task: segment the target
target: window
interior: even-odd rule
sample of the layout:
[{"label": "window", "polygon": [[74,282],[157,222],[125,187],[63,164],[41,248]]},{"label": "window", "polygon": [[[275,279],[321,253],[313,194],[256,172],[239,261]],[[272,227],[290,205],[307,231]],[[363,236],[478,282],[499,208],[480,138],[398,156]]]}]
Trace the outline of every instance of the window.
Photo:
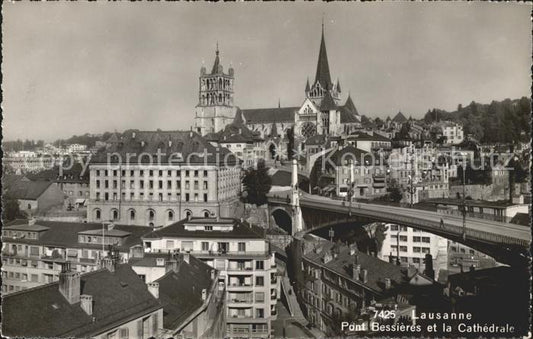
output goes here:
[{"label": "window", "polygon": [[264,292],[256,292],[255,295],[255,302],[264,302],[265,298],[265,296]]},{"label": "window", "polygon": [[256,269],[259,270],[263,270],[264,268],[264,261],[256,261]]},{"label": "window", "polygon": [[412,258],[413,263],[418,264],[421,262],[420,259],[421,258]]},{"label": "window", "polygon": [[95,209],[95,218],[96,220],[100,220],[101,218],[101,212],[98,208],[96,211]]},{"label": "window", "polygon": [[182,241],[181,244],[182,250],[186,252],[188,251],[192,251],[193,247],[193,241]]},{"label": "window", "polygon": [[96,188],[100,188],[100,180],[96,180]]},{"label": "window", "polygon": [[264,318],[264,309],[260,308],[257,308],[256,311],[256,318]]},{"label": "window", "polygon": [[148,214],[148,217],[150,221],[153,221],[155,218],[155,212],[152,210],[150,210]]},{"label": "window", "polygon": [[205,226],[204,229],[206,231],[212,231],[213,230],[213,226]]},{"label": "window", "polygon": [[391,231],[398,231],[398,225],[391,225],[390,227]]},{"label": "window", "polygon": [[174,219],[174,212],[172,211],[168,211],[168,221],[173,221]]},{"label": "window", "polygon": [[413,242],[421,242],[421,237],[419,236],[413,236]]},{"label": "window", "polygon": [[260,276],[257,276],[255,280],[256,280],[256,286],[264,286],[264,277]]},{"label": "window", "polygon": [[209,182],[205,181],[203,183],[203,189],[206,190],[208,189],[208,183]]},{"label": "window", "polygon": [[246,243],[242,242],[239,242],[238,245],[238,251],[241,252],[245,252],[246,250]]},{"label": "window", "polygon": [[203,171],[203,176],[206,177],[208,176],[208,171],[206,170]]},{"label": "window", "polygon": [[208,201],[208,197],[207,193],[204,193],[203,196],[203,201],[206,202]]},{"label": "window", "polygon": [[122,328],[119,330],[120,334],[120,339],[128,339],[129,337],[129,328]]},{"label": "window", "polygon": [[399,240],[402,241],[406,242],[408,239],[408,237],[404,235],[400,235]]},{"label": "window", "polygon": [[400,246],[400,252],[407,252],[407,246]]},{"label": "window", "polygon": [[133,221],[135,220],[135,210],[130,210],[130,220]]},{"label": "window", "polygon": [[208,251],[209,249],[209,242],[202,242],[201,245],[202,251]]},{"label": "window", "polygon": [[413,247],[413,252],[416,253],[420,253],[421,252],[421,248],[419,247]]},{"label": "window", "polygon": [[422,242],[426,243],[430,243],[430,237],[422,237],[421,240],[422,238]]}]

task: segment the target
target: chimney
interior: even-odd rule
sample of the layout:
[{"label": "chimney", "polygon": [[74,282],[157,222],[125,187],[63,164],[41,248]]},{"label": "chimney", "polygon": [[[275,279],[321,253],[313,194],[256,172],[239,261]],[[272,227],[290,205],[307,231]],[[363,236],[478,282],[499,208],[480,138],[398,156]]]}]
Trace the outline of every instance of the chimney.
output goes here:
[{"label": "chimney", "polygon": [[114,272],[115,270],[115,264],[114,260],[110,257],[106,257],[101,260],[101,268],[105,268],[111,272]]},{"label": "chimney", "polygon": [[390,289],[391,287],[391,279],[389,278],[385,278],[385,289]]},{"label": "chimney", "polygon": [[174,256],[166,262],[166,272],[172,271],[177,272],[178,272],[178,261]]},{"label": "chimney", "polygon": [[91,295],[87,295],[85,294],[80,296],[80,305],[87,315],[91,316],[93,312],[93,298]]},{"label": "chimney", "polygon": [[147,285],[149,292],[155,297],[153,298],[159,299],[159,283],[157,282],[150,282],[152,283],[148,283]]},{"label": "chimney", "polygon": [[107,231],[113,230],[115,225],[112,223],[110,223],[107,228],[109,230]]},{"label": "chimney", "polygon": [[183,253],[183,259],[188,265],[190,262],[190,254],[188,253]]},{"label": "chimney", "polygon": [[206,301],[207,297],[207,291],[206,289],[202,289],[202,301]]},{"label": "chimney", "polygon": [[368,273],[367,269],[364,269],[360,272],[362,272],[362,276],[361,278],[362,282],[366,284],[368,280],[366,279],[368,279],[367,275]]},{"label": "chimney", "polygon": [[360,279],[360,277],[361,265],[357,264],[354,263],[353,268],[353,279],[357,281],[361,280]]},{"label": "chimney", "polygon": [[76,303],[80,301],[80,273],[76,272],[71,269],[71,263],[67,261],[62,266],[61,272],[59,274],[59,290],[61,294],[65,297],[70,304]]}]

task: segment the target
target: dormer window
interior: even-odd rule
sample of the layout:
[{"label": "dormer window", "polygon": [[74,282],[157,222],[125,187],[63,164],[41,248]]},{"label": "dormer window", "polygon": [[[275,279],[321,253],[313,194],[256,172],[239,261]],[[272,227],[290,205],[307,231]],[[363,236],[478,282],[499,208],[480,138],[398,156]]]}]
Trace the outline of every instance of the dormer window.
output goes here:
[{"label": "dormer window", "polygon": [[206,231],[212,231],[213,230],[213,226],[205,226],[204,229]]}]

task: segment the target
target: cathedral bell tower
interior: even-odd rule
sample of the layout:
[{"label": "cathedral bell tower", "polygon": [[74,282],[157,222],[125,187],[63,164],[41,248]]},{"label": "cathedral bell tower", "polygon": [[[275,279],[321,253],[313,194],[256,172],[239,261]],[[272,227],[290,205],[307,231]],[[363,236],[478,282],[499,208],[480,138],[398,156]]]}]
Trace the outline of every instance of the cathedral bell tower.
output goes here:
[{"label": "cathedral bell tower", "polygon": [[233,100],[234,73],[234,69],[230,66],[227,73],[224,73],[223,67],[220,62],[220,54],[217,43],[216,55],[214,63],[210,73],[207,73],[205,66],[201,67],[199,81],[199,92],[198,103],[196,107],[195,126],[195,130],[202,135],[210,133],[215,133],[225,128],[227,125],[232,123],[236,113]]}]

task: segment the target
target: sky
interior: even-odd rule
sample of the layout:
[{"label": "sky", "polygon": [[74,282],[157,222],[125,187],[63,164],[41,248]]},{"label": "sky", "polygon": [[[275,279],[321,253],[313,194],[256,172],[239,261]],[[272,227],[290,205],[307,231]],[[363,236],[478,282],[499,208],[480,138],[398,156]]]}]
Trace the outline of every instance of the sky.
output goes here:
[{"label": "sky", "polygon": [[330,70],[334,81],[339,78],[344,100],[350,94],[359,112],[370,117],[392,117],[399,111],[418,119],[430,108],[455,110],[457,105],[530,96],[531,35],[530,4],[483,2],[293,3],[145,3],[3,2],[3,123],[3,140],[24,139],[42,139],[49,141],[74,135],[135,128],[143,130],[188,130],[194,121],[194,109],[198,102],[198,79],[202,63],[210,70],[214,60],[217,41],[225,72],[231,63],[235,70],[235,104],[242,108],[277,107],[279,99],[282,106],[298,106],[303,103],[306,79],[314,80],[323,18]]}]

